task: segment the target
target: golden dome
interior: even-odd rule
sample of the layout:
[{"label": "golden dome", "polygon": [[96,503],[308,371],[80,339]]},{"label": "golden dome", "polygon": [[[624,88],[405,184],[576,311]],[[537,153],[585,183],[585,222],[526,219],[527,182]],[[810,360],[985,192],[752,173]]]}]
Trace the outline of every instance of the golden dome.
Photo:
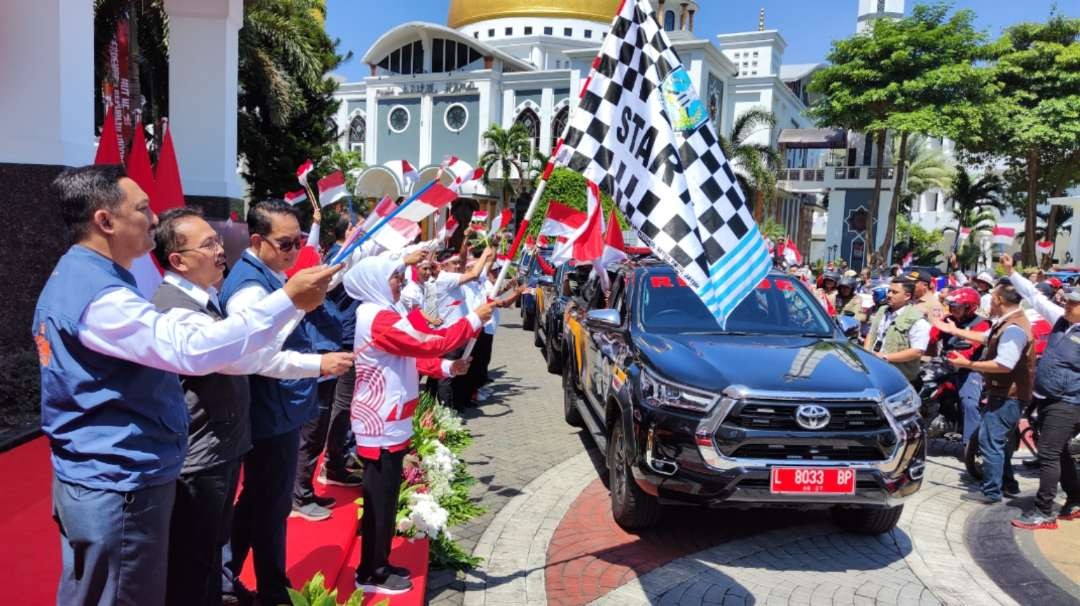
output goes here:
[{"label": "golden dome", "polygon": [[448,16],[448,26],[454,28],[489,19],[512,17],[554,17],[582,19],[608,23],[614,18],[615,12],[619,4],[619,0],[451,0]]}]

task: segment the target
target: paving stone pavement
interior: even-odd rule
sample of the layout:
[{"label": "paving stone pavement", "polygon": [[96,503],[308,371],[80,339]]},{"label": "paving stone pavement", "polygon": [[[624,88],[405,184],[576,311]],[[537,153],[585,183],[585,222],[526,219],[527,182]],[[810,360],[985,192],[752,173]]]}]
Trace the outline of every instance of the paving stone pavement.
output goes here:
[{"label": "paving stone pavement", "polygon": [[[460,527],[452,529],[452,533],[466,552],[473,552],[481,536],[498,512],[528,484],[544,472],[583,452],[585,448],[577,430],[563,422],[561,378],[547,373],[540,352],[533,345],[533,333],[521,330],[517,308],[502,311],[502,324],[496,334],[491,367],[493,396],[490,400],[464,412],[465,423],[472,433],[475,442],[463,455],[478,482],[472,494],[487,510],[486,514]],[[465,575],[433,570],[429,576],[428,600],[433,605],[454,605],[464,603]]]},{"label": "paving stone pavement", "polygon": [[[593,603],[614,605],[657,604],[1015,604],[977,565],[964,544],[964,526],[979,505],[963,501],[962,464],[952,456],[934,456],[929,459],[922,490],[909,500],[896,531],[877,538],[844,533],[819,514],[749,536],[737,536],[652,570],[601,596]],[[546,561],[549,542],[577,495],[598,478],[592,443],[562,421],[561,392],[558,377],[545,373],[540,355],[532,346],[532,334],[521,331],[513,313],[496,338],[494,367],[503,373],[496,379],[495,398],[464,415],[476,441],[465,455],[480,483],[473,492],[489,513],[454,531],[465,549],[484,559],[483,565],[466,575],[433,570],[428,597],[432,604],[500,605],[549,604],[544,582],[553,564]],[[1032,477],[1020,477],[1023,490],[1033,490],[1036,483]]]}]

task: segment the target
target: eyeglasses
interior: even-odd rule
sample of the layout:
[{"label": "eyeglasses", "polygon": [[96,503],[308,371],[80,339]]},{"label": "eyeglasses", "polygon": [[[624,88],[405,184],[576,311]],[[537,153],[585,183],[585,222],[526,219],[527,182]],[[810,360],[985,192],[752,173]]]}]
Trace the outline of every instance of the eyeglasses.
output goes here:
[{"label": "eyeglasses", "polygon": [[184,253],[194,251],[200,251],[210,253],[216,252],[219,249],[224,250],[224,245],[222,240],[219,236],[205,241],[197,247],[177,250],[176,253]]},{"label": "eyeglasses", "polygon": [[273,239],[267,238],[265,240],[272,243],[280,252],[287,253],[294,249],[299,250],[303,244],[303,240],[300,236],[294,239],[288,239],[281,241],[274,241]]}]

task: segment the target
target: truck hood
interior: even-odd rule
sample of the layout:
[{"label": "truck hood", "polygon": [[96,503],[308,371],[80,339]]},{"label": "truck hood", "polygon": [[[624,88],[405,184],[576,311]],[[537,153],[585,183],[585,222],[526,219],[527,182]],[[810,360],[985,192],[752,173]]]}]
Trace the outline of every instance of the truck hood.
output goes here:
[{"label": "truck hood", "polygon": [[901,391],[907,384],[903,376],[892,366],[845,340],[790,336],[755,336],[660,334],[635,335],[634,344],[645,365],[666,378],[691,387],[697,387],[711,393],[718,393],[732,385],[742,385],[755,390],[819,392],[860,392],[867,389],[876,389],[887,395]]}]

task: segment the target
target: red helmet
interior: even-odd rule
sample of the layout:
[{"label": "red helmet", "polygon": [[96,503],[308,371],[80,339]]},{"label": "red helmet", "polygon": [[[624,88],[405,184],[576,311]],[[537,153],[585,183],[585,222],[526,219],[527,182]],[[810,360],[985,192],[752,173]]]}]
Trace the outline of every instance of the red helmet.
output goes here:
[{"label": "red helmet", "polygon": [[979,293],[973,287],[962,287],[954,290],[944,299],[947,306],[963,306],[968,308],[968,313],[972,313],[980,306],[981,298]]},{"label": "red helmet", "polygon": [[1060,279],[1054,277],[1050,277],[1047,281],[1054,290],[1062,288],[1062,283]]}]

